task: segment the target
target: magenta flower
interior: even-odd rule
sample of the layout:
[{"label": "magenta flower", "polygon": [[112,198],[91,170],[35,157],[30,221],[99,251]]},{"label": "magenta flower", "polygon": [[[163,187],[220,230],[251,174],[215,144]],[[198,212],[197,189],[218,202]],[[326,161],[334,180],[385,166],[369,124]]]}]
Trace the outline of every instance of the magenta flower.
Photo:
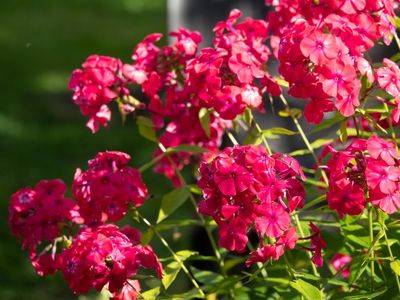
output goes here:
[{"label": "magenta flower", "polygon": [[322,65],[328,63],[332,59],[336,57],[338,53],[337,45],[334,36],[330,34],[325,34],[315,31],[310,35],[306,36],[300,43],[300,48],[302,52],[305,57],[309,57],[312,62],[317,65]]},{"label": "magenta flower", "polygon": [[337,253],[332,257],[331,262],[330,262],[334,269],[338,272],[340,271],[342,276],[345,278],[348,278],[350,274],[350,265],[349,265],[352,260],[352,258],[351,256],[340,253]]},{"label": "magenta flower", "polygon": [[390,94],[395,97],[396,97],[400,96],[400,70],[397,64],[390,60],[386,58],[384,58],[383,62],[385,66],[385,67],[378,68],[376,71],[377,80],[381,88],[385,90]]},{"label": "magenta flower", "polygon": [[396,149],[393,142],[389,141],[387,141],[381,138],[376,136],[373,136],[368,139],[367,144],[367,148],[369,153],[373,158],[378,159],[380,158],[390,165],[394,165],[396,160],[400,158],[400,155]]},{"label": "magenta flower", "polygon": [[276,203],[272,203],[268,204],[263,204],[257,207],[257,214],[260,216],[254,220],[256,230],[260,237],[262,237],[265,235],[275,238],[281,236],[289,227],[291,223],[289,214],[286,212],[282,206]]},{"label": "magenta flower", "polygon": [[75,293],[86,293],[92,288],[100,291],[106,284],[111,293],[115,293],[125,286],[127,279],[135,275],[140,267],[154,269],[159,277],[162,277],[162,267],[152,249],[148,246],[140,246],[137,241],[131,240],[119,230],[117,226],[109,224],[93,228],[88,227],[81,230],[68,249],[61,252],[60,257],[60,268],[71,289]]},{"label": "magenta flower", "polygon": [[87,225],[93,222],[104,222],[108,220],[115,221],[120,220],[125,214],[128,209],[129,204],[140,206],[144,201],[148,193],[147,188],[142,181],[140,173],[137,170],[127,166],[130,156],[124,153],[115,151],[104,152],[98,153],[95,158],[89,161],[89,169],[84,172],[80,169],[76,170],[72,190],[74,195],[79,205],[79,210]]}]

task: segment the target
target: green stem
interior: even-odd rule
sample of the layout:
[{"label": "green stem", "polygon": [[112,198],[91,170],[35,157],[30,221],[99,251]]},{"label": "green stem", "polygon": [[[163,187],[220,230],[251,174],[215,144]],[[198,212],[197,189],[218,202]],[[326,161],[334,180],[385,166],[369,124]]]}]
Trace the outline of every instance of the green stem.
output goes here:
[{"label": "green stem", "polygon": [[263,133],[262,129],[258,123],[256,121],[251,111],[250,112],[252,121],[254,124],[257,131],[261,136],[261,138],[265,147],[266,147],[268,154],[270,154],[271,156],[272,152],[271,147],[269,145],[268,141]]},{"label": "green stem", "polygon": [[193,285],[198,291],[202,298],[206,298],[204,293],[192,275],[184,264],[180,258],[172,249],[167,242],[150,222],[140,214],[139,215],[139,216],[148,227],[152,229],[155,235],[159,238],[162,243],[169,251],[177,262],[178,262],[182,269],[186,274]]},{"label": "green stem", "polygon": [[[382,226],[382,228],[384,232],[385,243],[386,243],[389,254],[390,257],[392,262],[396,260],[395,259],[392,252],[391,248],[386,232],[385,226]],[[399,276],[395,273],[394,273],[398,289],[400,295],[400,283]]]},{"label": "green stem", "polygon": [[[368,214],[369,232],[370,242],[372,246],[372,244],[374,239],[373,226],[373,209],[369,202],[368,210]],[[371,291],[375,290],[374,289],[374,285],[375,267],[374,260],[371,260],[370,265],[371,263]],[[375,255],[373,248],[371,248],[371,250],[370,257],[373,259]]]},{"label": "green stem", "polygon": [[[319,161],[313,148],[309,141],[296,117],[291,114],[290,115],[291,119],[292,119],[304,142],[307,148],[310,152],[317,165],[319,166]],[[321,175],[325,183],[328,185],[328,178],[324,170],[320,169],[321,171]],[[290,110],[290,107],[287,101],[284,97],[285,96],[281,95],[280,98],[283,103],[286,107],[286,108]]]},{"label": "green stem", "polygon": [[[306,237],[305,236],[304,232],[301,226],[301,223],[297,214],[294,214],[294,218],[298,229],[300,234],[300,237],[302,238]],[[313,262],[312,261],[312,254],[308,251],[307,250],[307,254],[310,260],[311,265],[313,273],[315,276],[319,276],[319,274]]]},{"label": "green stem", "polygon": [[288,269],[288,271],[292,279],[296,279],[296,275],[294,270],[291,265],[286,255],[286,252],[285,254],[284,252],[283,257]]},{"label": "green stem", "polygon": [[[197,204],[195,199],[192,193],[190,191],[189,197],[198,217],[202,224],[210,241],[210,242],[220,266],[221,272],[224,277],[226,277],[226,273],[224,269],[224,262],[213,237],[210,229],[206,221],[202,215],[198,212],[197,208]],[[161,142],[157,144],[161,150],[166,156],[169,161],[173,167],[175,172],[181,181],[184,186],[184,187],[188,188],[188,185],[182,174],[178,168],[177,167],[175,163],[168,154],[166,154],[167,149],[164,146]]]},{"label": "green stem", "polygon": [[229,130],[226,130],[226,132],[228,136],[228,137],[232,143],[233,145],[237,145],[239,144],[236,139],[233,135]]}]

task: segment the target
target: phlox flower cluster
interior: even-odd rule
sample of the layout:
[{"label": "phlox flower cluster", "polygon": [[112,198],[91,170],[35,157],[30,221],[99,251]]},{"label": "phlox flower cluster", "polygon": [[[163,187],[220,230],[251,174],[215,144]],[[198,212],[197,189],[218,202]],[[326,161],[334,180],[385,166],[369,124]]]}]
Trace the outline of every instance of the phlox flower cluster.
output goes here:
[{"label": "phlox flower cluster", "polygon": [[398,211],[400,207],[400,195],[399,191],[400,177],[400,167],[399,160],[400,156],[393,142],[387,141],[379,137],[373,136],[366,140],[356,139],[345,149],[341,151],[337,151],[331,148],[331,152],[332,156],[327,163],[329,178],[329,190],[327,194],[327,199],[329,207],[337,211],[340,216],[347,215],[356,215],[361,213],[369,202],[390,215]]},{"label": "phlox flower cluster", "polygon": [[125,285],[127,279],[137,274],[139,267],[154,269],[158,276],[162,277],[162,268],[156,256],[150,247],[140,245],[140,233],[131,227],[126,227],[119,229],[116,225],[110,224],[105,224],[94,228],[88,227],[83,228],[74,239],[70,247],[62,252],[59,257],[60,263],[60,268],[74,293],[86,293],[92,288],[100,291],[106,284],[108,289],[112,293],[119,293],[121,288]]},{"label": "phlox flower cluster", "polygon": [[9,208],[9,221],[12,233],[18,238],[21,243],[23,248],[29,249],[29,257],[38,274],[43,275],[49,274],[56,271],[56,267],[55,256],[50,255],[47,251],[41,251],[40,247],[46,243],[52,243],[62,232],[62,228],[69,223],[72,224],[81,222],[79,216],[78,207],[73,200],[64,196],[66,189],[64,182],[58,179],[52,180],[42,180],[34,188],[28,187],[22,188],[12,195]]},{"label": "phlox flower cluster", "polygon": [[[129,205],[138,206],[142,204],[147,195],[147,188],[144,184],[138,171],[126,165],[131,157],[123,152],[110,151],[97,154],[95,158],[89,161],[89,170],[83,172],[78,168],[75,176],[73,186],[74,199],[64,197],[66,186],[61,180],[43,180],[33,188],[23,188],[12,195],[9,210],[9,221],[13,233],[21,242],[23,248],[29,248],[29,259],[39,275],[47,275],[60,269],[74,293],[87,293],[92,287],[100,291],[105,285],[116,299],[125,299],[125,295],[135,299],[140,289],[139,282],[129,279],[136,275],[140,267],[154,269],[160,278],[162,274],[162,267],[151,247],[140,245],[140,232],[132,227],[126,227],[119,229],[116,225],[103,223],[107,221],[118,221],[125,215]],[[72,234],[78,229],[77,235]]]},{"label": "phlox flower cluster", "polygon": [[80,214],[86,224],[109,221],[115,222],[121,219],[125,215],[129,204],[136,206],[141,206],[148,195],[148,189],[143,182],[139,171],[126,165],[131,157],[125,153],[114,151],[100,152],[90,161],[88,170],[84,172],[78,168],[75,174],[72,189],[73,194],[80,208]]},{"label": "phlox flower cluster", "polygon": [[360,76],[365,76],[371,84],[378,78],[378,82],[392,90],[392,85],[382,83],[382,71],[375,73],[370,62],[364,57],[364,53],[372,47],[381,37],[387,45],[391,42],[389,37],[395,32],[395,28],[390,19],[395,17],[394,9],[399,4],[395,1],[343,0],[334,1],[330,0],[313,1],[309,0],[283,1],[276,2],[267,0],[266,3],[274,5],[276,9],[267,16],[272,34],[271,41],[274,52],[280,63],[279,72],[289,84],[288,93],[295,97],[309,100],[304,113],[309,123],[318,123],[322,120],[324,112],[332,111],[336,108],[343,116],[351,116],[355,113],[355,109],[360,103],[359,94],[361,87]]},{"label": "phlox flower cluster", "polygon": [[123,86],[125,80],[122,75],[122,62],[118,59],[106,56],[91,55],[82,65],[82,69],[77,69],[73,72],[68,85],[69,88],[74,91],[73,100],[80,108],[82,115],[90,117],[85,125],[94,133],[98,131],[100,125],[106,126],[111,118],[111,111],[107,105],[114,99],[121,95],[129,93]]},{"label": "phlox flower cluster", "polygon": [[[107,104],[116,99],[124,113],[134,111],[138,108],[145,108],[150,115],[156,130],[161,130],[159,140],[166,148],[184,144],[197,145],[213,151],[220,146],[224,128],[231,127],[231,121],[248,107],[263,110],[262,94],[266,92],[276,96],[281,93],[280,87],[266,69],[266,64],[271,54],[265,43],[268,36],[268,25],[265,21],[248,18],[238,23],[241,14],[240,10],[233,10],[226,21],[219,22],[214,29],[215,35],[213,47],[205,48],[198,53],[198,47],[202,39],[199,33],[181,29],[169,34],[176,38],[176,42],[168,46],[159,47],[155,44],[161,39],[162,35],[157,33],[149,35],[134,48],[131,63],[122,64],[120,60],[104,56],[92,56],[82,65],[83,69],[74,70],[69,86],[75,92],[73,98],[76,104],[80,106],[82,114],[90,117],[87,126],[96,132],[100,124],[106,126],[110,118],[110,111]],[[170,155],[175,165],[165,158],[158,161],[154,170],[165,175],[178,187],[181,183],[175,173],[175,168],[181,169],[190,162],[191,155],[185,151]],[[200,109],[212,109],[209,119],[209,130],[204,129],[199,119]],[[139,86],[147,99],[146,104],[132,98],[129,93],[135,86]],[[156,150],[154,156],[160,156],[162,151]]]},{"label": "phlox flower cluster", "polygon": [[[285,248],[293,249],[298,239],[295,228],[291,223],[290,213],[303,206],[305,193],[302,183],[305,177],[298,162],[289,156],[278,153],[270,156],[262,146],[237,146],[226,148],[219,154],[209,161],[203,161],[199,167],[200,177],[198,183],[203,192],[203,199],[199,204],[199,212],[213,217],[219,227],[220,238],[219,244],[231,251],[242,252],[246,250],[250,230],[255,230],[260,240],[260,247],[252,253],[246,264],[273,259],[277,260],[284,252]],[[311,250],[316,250],[321,244],[314,243],[311,237]]]}]

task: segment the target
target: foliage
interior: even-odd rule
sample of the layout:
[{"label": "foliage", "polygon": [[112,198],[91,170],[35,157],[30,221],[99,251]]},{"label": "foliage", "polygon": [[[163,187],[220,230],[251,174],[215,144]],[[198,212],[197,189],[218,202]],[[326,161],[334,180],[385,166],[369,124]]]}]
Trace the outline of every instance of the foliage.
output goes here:
[{"label": "foliage", "polygon": [[[64,197],[67,187],[61,180],[43,180],[33,188],[22,188],[11,196],[9,221],[13,233],[29,253],[29,258],[38,275],[47,275],[60,270],[74,293],[85,294],[91,289],[107,292],[112,299],[198,298],[249,299],[281,298],[288,299],[356,299],[399,296],[400,291],[398,250],[399,246],[398,212],[400,208],[400,154],[398,150],[397,127],[400,117],[400,69],[393,59],[384,58],[382,63],[374,63],[367,52],[376,44],[383,42],[388,45],[394,40],[400,46],[396,31],[398,3],[394,1],[379,2],[355,0],[343,2],[317,1],[305,5],[300,1],[265,2],[274,6],[266,20],[242,19],[240,10],[233,10],[227,19],[216,24],[213,47],[198,50],[202,35],[183,29],[170,33],[177,41],[172,45],[160,47],[156,45],[163,35],[157,33],[149,34],[136,46],[128,63],[110,56],[92,55],[72,75],[68,86],[74,92],[73,101],[87,119],[86,125],[94,134],[111,121],[110,104],[115,103],[125,121],[130,115],[136,119],[138,133],[156,146],[151,160],[138,169],[129,166],[130,155],[119,151],[99,152],[88,164],[88,170],[76,169],[72,189],[72,198]],[[207,256],[188,249],[176,250],[165,234],[177,227],[201,226],[206,233],[213,253]],[[149,193],[141,175],[151,168],[170,180],[175,189],[163,194],[155,223],[140,210]],[[284,107],[277,114],[292,121],[297,130],[276,127],[262,129],[252,111],[264,112],[265,95],[273,101],[279,100]],[[287,155],[274,150],[271,140],[299,136],[306,146]],[[308,123],[318,124],[312,131],[323,133],[340,123],[335,135],[310,141],[300,122],[303,116]],[[196,219],[171,219],[186,204],[193,206]],[[291,106],[284,96],[285,91],[291,96],[308,100],[304,112]],[[171,288],[181,275],[186,277],[191,287],[178,294]],[[316,164],[313,169],[305,168],[292,156],[310,155]],[[112,224],[130,216],[132,224],[148,226],[143,234],[131,225],[122,227]],[[198,166],[193,174],[198,184],[191,185],[182,170],[189,165]],[[267,63],[273,56],[279,61],[278,76],[272,76],[267,69]],[[157,239],[170,254],[164,258],[149,245]],[[215,268],[198,268],[196,262],[215,262]],[[222,147],[222,137],[229,137],[232,147]],[[243,133],[246,137],[241,145],[235,138]],[[218,228],[218,243],[212,234]],[[143,95],[134,94],[140,86]],[[337,112],[330,118],[328,112]]]}]

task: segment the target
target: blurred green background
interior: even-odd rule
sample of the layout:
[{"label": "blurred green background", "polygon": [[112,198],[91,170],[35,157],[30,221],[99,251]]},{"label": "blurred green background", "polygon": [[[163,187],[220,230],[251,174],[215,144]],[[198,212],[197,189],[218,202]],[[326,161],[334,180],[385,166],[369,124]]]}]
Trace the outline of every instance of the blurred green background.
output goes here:
[{"label": "blurred green background", "polygon": [[[21,250],[14,237],[10,235],[8,225],[8,203],[10,195],[22,186],[32,186],[42,179],[61,178],[70,186],[76,167],[86,168],[87,160],[102,150],[120,150],[130,153],[133,158],[131,165],[138,167],[150,159],[153,146],[139,138],[132,119],[124,127],[115,109],[110,127],[93,136],[85,126],[86,119],[80,115],[79,108],[71,102],[71,92],[66,89],[70,74],[92,53],[119,57],[128,62],[133,48],[146,34],[153,32],[166,32],[166,0],[71,0],[65,1],[43,0],[0,1],[0,92],[1,96],[0,107],[0,246],[0,299],[73,299],[78,297],[73,296],[60,274],[42,278],[35,275],[25,252]],[[160,176],[147,172],[143,178],[154,195],[171,186]],[[151,203],[142,209],[151,211]]]}]

